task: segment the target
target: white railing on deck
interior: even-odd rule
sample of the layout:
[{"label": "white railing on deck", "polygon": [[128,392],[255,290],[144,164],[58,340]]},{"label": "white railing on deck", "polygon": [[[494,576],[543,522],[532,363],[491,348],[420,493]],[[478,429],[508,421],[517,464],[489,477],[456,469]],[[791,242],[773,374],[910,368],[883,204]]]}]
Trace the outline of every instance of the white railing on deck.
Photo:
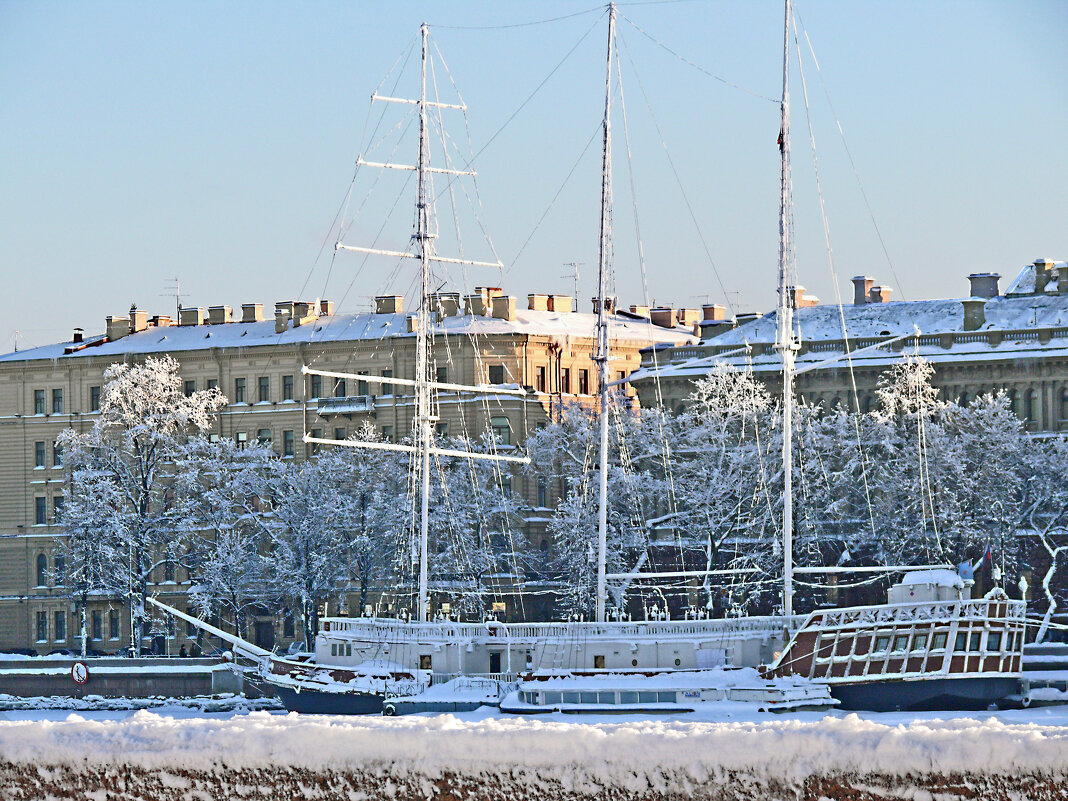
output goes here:
[{"label": "white railing on deck", "polygon": [[987,619],[991,617],[990,609],[991,605],[1003,605],[1005,612],[1000,617],[1010,620],[1024,620],[1026,603],[1022,601],[985,599],[961,601],[924,602],[821,610],[810,614],[805,622],[805,629],[812,625],[833,628],[855,625],[872,624],[903,623],[922,621],[941,621]]}]

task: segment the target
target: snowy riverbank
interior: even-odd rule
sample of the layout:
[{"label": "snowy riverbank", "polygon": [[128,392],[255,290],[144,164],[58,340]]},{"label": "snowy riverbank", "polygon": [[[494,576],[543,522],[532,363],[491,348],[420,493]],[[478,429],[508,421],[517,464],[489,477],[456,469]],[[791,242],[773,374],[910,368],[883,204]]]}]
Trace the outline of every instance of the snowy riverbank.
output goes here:
[{"label": "snowy riverbank", "polygon": [[349,790],[368,793],[361,797],[454,797],[495,788],[489,797],[536,798],[584,797],[623,798],[760,798],[786,791],[816,798],[828,792],[828,786],[919,790],[955,794],[954,787],[1016,787],[1019,797],[1068,797],[1068,726],[1005,722],[997,719],[918,720],[897,725],[848,715],[811,720],[790,719],[753,722],[698,722],[666,720],[585,723],[500,717],[477,719],[445,716],[392,719],[319,717],[254,713],[223,719],[179,718],[142,711],[122,720],[89,720],[74,714],[63,720],[0,721],[0,786],[23,789],[4,798],[32,798],[48,794],[49,782],[60,780],[87,793],[107,785],[117,798],[196,798],[201,791],[215,797],[273,797],[268,793],[237,794],[236,786],[297,789],[310,798],[350,798]]}]

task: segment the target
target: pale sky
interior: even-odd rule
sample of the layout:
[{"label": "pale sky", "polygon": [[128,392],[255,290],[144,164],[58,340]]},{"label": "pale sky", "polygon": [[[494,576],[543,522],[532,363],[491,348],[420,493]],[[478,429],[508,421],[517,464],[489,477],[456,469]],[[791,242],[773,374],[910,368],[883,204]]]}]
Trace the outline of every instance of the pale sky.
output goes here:
[{"label": "pale sky", "polygon": [[[365,310],[376,293],[411,293],[415,267],[319,251],[349,190],[355,159],[384,106],[369,111],[369,96],[404,53],[412,54],[385,86],[400,96],[418,94],[418,24],[430,22],[432,53],[446,59],[434,72],[444,101],[451,75],[468,106],[467,115],[442,111],[450,138],[475,158],[481,213],[458,215],[467,256],[486,259],[478,218],[508,268],[450,274],[453,289],[500,282],[509,294],[572,291],[565,262],[580,262],[580,309],[587,310],[594,290],[607,18],[590,2],[309,3],[255,2],[4,2],[0,9],[0,351],[22,348],[69,339],[72,326],[102,332],[105,314],[125,314],[132,302],[151,312],[173,312],[167,279],[180,278],[186,306],[329,296],[345,311]],[[844,298],[852,275],[864,272],[893,287],[895,299],[961,296],[971,271],[997,271],[1004,287],[1022,265],[1040,257],[1068,259],[1068,57],[1068,2],[836,2],[797,0],[796,7],[821,66],[817,74],[802,32],[804,67],[835,264]],[[730,301],[740,312],[773,307],[777,238],[778,104],[781,80],[782,10],[780,2],[683,1],[621,3],[618,39],[630,158],[617,93],[614,100],[615,272],[621,304],[644,302],[634,229],[636,205],[652,301],[677,305]],[[800,282],[826,302],[834,300],[797,64],[793,63],[793,145]],[[414,194],[403,173],[389,172],[344,236],[352,244],[370,244],[391,207],[396,210],[377,245],[400,250],[411,227]],[[448,195],[438,177],[439,252],[457,251]],[[415,163],[413,135],[379,146],[376,160]],[[349,216],[376,180],[374,170],[358,171]],[[410,108],[390,104],[379,130],[388,132]],[[861,183],[846,156],[824,88],[840,121]],[[885,254],[860,191],[862,183],[885,245]],[[627,163],[633,163],[636,192],[632,203]],[[540,25],[508,26],[566,16]]]}]

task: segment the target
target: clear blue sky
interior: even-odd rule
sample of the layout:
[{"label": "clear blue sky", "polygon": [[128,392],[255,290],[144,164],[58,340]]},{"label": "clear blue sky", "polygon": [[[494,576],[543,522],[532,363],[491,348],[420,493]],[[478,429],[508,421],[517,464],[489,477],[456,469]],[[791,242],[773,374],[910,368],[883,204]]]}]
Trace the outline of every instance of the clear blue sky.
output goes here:
[{"label": "clear blue sky", "polygon": [[[390,263],[360,267],[360,257],[318,253],[349,187],[372,92],[425,21],[469,107],[470,140],[477,152],[588,30],[567,61],[476,159],[483,220],[508,268],[502,283],[511,294],[572,289],[562,262],[581,261],[581,308],[588,309],[597,245],[599,142],[578,159],[602,116],[606,22],[599,10],[544,25],[480,30],[449,27],[506,25],[583,12],[594,4],[578,2],[330,3],[0,2],[0,351],[9,351],[17,328],[21,347],[67,339],[73,325],[102,331],[104,315],[124,313],[133,302],[152,311],[169,311],[165,280],[179,276],[187,305],[276,301],[302,295],[344,298],[344,310],[365,309],[370,295],[412,286],[411,266],[393,276]],[[1008,278],[1036,257],[1068,258],[1068,59],[1068,3],[1058,0],[1023,2],[835,2],[797,1],[897,277],[891,273],[845,154],[818,76],[806,52],[804,63],[836,264],[845,293],[850,275],[867,272],[906,298],[962,295],[968,272],[993,270]],[[774,305],[778,107],[755,95],[779,95],[782,12],[780,2],[694,2],[621,4],[621,14],[665,45],[723,80],[712,79],[659,48],[624,19],[619,22],[623,85],[650,297],[683,306],[727,298],[745,311]],[[834,296],[818,212],[803,100],[793,100],[798,250],[801,283],[828,301]],[[622,119],[616,116],[616,273],[622,303],[642,302]],[[403,187],[391,173],[354,223],[345,241],[367,242]],[[716,268],[709,262],[652,120],[656,119]],[[389,246],[400,246],[412,219],[409,195],[400,200]],[[469,214],[461,216],[468,255],[485,256]],[[452,248],[446,192],[440,200],[443,252]],[[396,92],[418,92],[411,59]],[[449,132],[466,148],[463,119],[455,115]],[[578,166],[539,227],[535,226],[577,160]],[[361,170],[353,196],[361,198],[374,176]],[[472,271],[469,284],[498,281],[487,271]],[[410,137],[393,159],[411,161]],[[404,109],[392,105],[386,130]]]}]

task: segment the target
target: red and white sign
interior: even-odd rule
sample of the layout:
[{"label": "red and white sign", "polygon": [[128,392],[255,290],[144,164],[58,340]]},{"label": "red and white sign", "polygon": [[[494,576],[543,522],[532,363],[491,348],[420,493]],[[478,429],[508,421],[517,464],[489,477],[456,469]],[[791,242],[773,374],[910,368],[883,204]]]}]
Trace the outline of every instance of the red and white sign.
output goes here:
[{"label": "red and white sign", "polygon": [[84,662],[79,661],[74,663],[71,669],[71,676],[74,682],[80,685],[86,684],[89,679],[89,670],[87,666]]}]

